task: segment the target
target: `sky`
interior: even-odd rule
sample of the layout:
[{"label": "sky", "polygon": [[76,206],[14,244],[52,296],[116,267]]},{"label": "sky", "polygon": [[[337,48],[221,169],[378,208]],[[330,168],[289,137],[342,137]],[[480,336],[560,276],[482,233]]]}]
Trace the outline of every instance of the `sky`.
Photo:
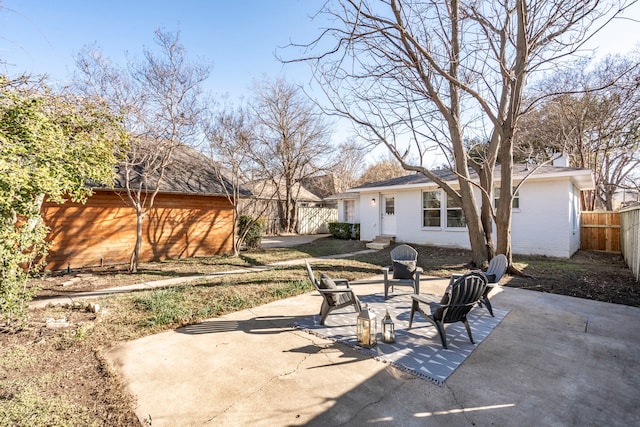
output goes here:
[{"label": "sky", "polygon": [[[304,84],[310,81],[310,70],[307,64],[282,64],[274,55],[276,51],[286,55],[296,51],[278,49],[291,41],[303,43],[311,41],[321,33],[322,19],[312,17],[324,4],[325,0],[62,0],[0,0],[0,64],[0,74],[16,75],[21,73],[46,74],[54,81],[62,83],[70,79],[75,69],[75,57],[83,47],[94,43],[117,64],[125,65],[127,56],[141,58],[143,47],[154,47],[154,32],[159,26],[171,32],[180,31],[182,41],[190,58],[210,63],[213,68],[206,88],[216,96],[227,95],[233,103],[250,96],[253,79],[284,77],[291,82]],[[598,54],[615,53],[626,53],[640,42],[640,1],[625,15],[634,19],[619,19],[590,41],[588,47],[598,49]]]},{"label": "sky", "polygon": [[270,77],[283,76],[297,83],[306,83],[310,75],[308,66],[304,64],[283,65],[273,54],[291,41],[306,42],[319,35],[318,25],[311,21],[311,17],[323,4],[324,0],[152,0],[0,0],[0,59],[7,62],[0,71],[10,74],[29,73],[48,74],[53,81],[63,82],[69,79],[75,70],[75,57],[83,47],[95,43],[112,61],[125,65],[127,55],[140,58],[144,47],[154,47],[154,31],[160,27],[172,32],[179,31],[189,58],[206,62],[213,66],[207,87],[215,94],[222,95],[226,93],[234,99],[246,94],[253,80],[260,79],[265,75]]}]

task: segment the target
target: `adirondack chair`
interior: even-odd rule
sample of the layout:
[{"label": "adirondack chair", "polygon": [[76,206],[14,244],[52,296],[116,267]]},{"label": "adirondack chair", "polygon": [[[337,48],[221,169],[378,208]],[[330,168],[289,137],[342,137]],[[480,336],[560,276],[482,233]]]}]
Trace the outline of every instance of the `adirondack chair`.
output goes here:
[{"label": "adirondack chair", "polygon": [[[487,285],[487,277],[481,272],[471,272],[456,279],[449,290],[443,297],[440,303],[435,303],[420,295],[412,295],[412,305],[408,330],[412,328],[412,323],[416,312],[420,313],[437,328],[442,344],[443,348],[447,349],[446,331],[444,325],[448,323],[463,322],[466,328],[471,343],[474,343],[470,327],[467,319],[467,315],[472,308],[482,299]],[[421,304],[427,304],[430,309],[429,315],[421,308]]]},{"label": "adirondack chair", "polygon": [[411,286],[415,294],[419,294],[420,279],[420,275],[423,270],[416,265],[418,253],[415,249],[408,245],[403,244],[396,247],[391,251],[392,266],[383,267],[385,300],[388,298],[389,287],[393,293],[394,285],[400,285]]},{"label": "adirondack chair", "polygon": [[[493,290],[495,286],[500,280],[505,273],[508,267],[508,261],[505,255],[499,254],[492,258],[487,269],[484,273],[487,278],[487,287],[482,299],[479,303],[480,306],[484,305],[487,309],[492,317],[494,317],[492,306],[488,297],[489,293]],[[462,275],[452,275],[450,281],[449,288],[455,280]]]},{"label": "adirondack chair", "polygon": [[316,277],[308,261],[309,260],[305,260],[307,272],[310,279],[316,289],[321,295],[323,299],[320,310],[320,324],[324,325],[326,319],[331,311],[352,305],[356,313],[360,313],[362,310],[360,302],[350,286],[348,280],[344,279],[332,279],[325,275],[321,275],[320,280]]},{"label": "adirondack chair", "polygon": [[506,271],[508,266],[508,260],[504,254],[498,254],[492,258],[485,274],[488,280],[488,284],[482,299],[479,305],[485,305],[491,316],[494,316],[491,304],[488,295],[494,288]]}]

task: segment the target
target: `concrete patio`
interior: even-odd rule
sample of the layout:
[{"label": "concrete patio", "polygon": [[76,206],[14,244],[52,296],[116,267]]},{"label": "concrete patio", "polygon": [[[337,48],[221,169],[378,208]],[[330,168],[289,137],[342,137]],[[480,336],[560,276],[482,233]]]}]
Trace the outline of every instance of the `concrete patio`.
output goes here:
[{"label": "concrete patio", "polygon": [[[242,311],[177,330],[150,336],[114,347],[106,356],[121,374],[137,401],[136,413],[142,422],[154,426],[241,425],[288,426],[294,425],[483,426],[541,426],[640,425],[640,309],[631,307],[504,287],[492,293],[493,306],[511,310],[494,331],[441,386],[413,376],[366,356],[351,348],[292,328],[291,322],[318,312],[321,296],[310,293]],[[354,285],[356,294],[363,295],[382,291],[382,277],[377,276]],[[442,294],[447,280],[424,278],[420,292]]]}]

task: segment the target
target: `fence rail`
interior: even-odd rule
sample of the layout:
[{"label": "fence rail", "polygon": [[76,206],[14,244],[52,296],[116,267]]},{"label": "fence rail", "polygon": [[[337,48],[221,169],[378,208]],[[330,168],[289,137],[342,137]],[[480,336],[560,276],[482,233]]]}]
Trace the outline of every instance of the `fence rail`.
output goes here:
[{"label": "fence rail", "polygon": [[620,213],[608,211],[586,211],[581,213],[581,249],[614,252],[621,252],[620,233]]},{"label": "fence rail", "polygon": [[624,258],[634,274],[637,281],[640,281],[640,205],[620,210],[621,238],[621,247]]}]

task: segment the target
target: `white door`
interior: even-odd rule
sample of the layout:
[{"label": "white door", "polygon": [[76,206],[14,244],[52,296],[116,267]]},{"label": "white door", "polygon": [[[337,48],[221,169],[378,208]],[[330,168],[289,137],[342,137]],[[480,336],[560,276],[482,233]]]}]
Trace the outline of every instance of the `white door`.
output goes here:
[{"label": "white door", "polygon": [[381,220],[381,234],[395,236],[396,230],[395,202],[395,195],[382,195]]}]

